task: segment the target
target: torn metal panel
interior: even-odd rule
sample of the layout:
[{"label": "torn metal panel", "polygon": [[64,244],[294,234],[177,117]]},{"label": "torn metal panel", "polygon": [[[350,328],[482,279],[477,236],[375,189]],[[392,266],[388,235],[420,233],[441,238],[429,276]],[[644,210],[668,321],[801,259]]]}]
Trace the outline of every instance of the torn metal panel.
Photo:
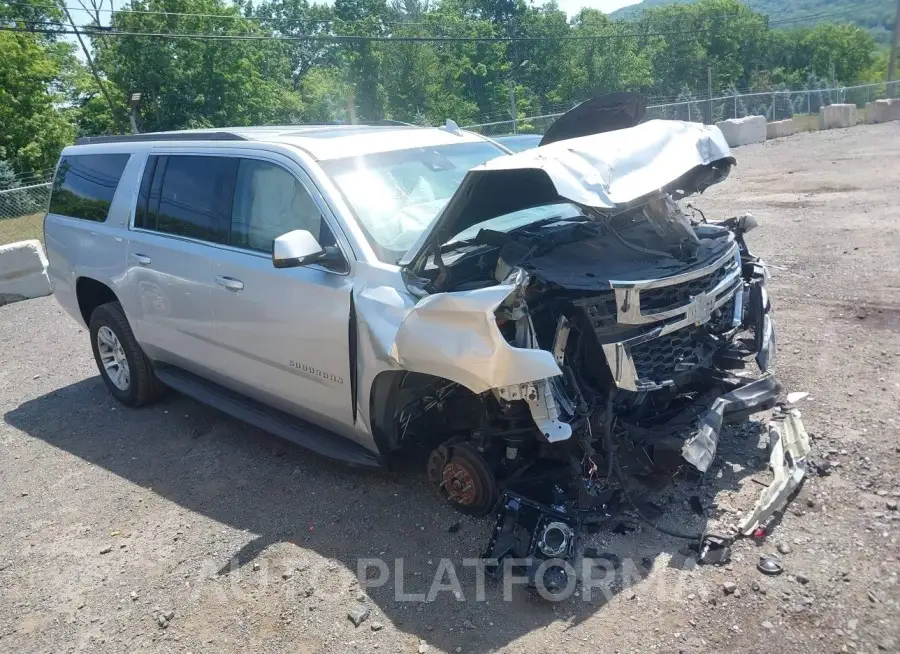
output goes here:
[{"label": "torn metal panel", "polygon": [[701,415],[694,435],[686,440],[682,450],[683,457],[701,472],[706,472],[714,459],[721,429],[726,415],[748,415],[772,406],[781,390],[781,386],[772,374],[766,374],[760,378],[715,399],[709,409]]},{"label": "torn metal panel", "polygon": [[495,388],[512,386],[561,375],[561,371],[550,351],[515,347],[508,343],[498,328],[494,311],[520,287],[515,283],[505,283],[493,287],[457,292],[440,293],[424,298],[410,310],[397,331],[391,354],[396,363],[405,370],[429,374],[457,382],[476,394]]},{"label": "torn metal panel", "polygon": [[513,155],[498,157],[468,171],[455,193],[400,261],[400,265],[420,269],[426,253],[436,244],[441,244],[470,227],[493,218],[525,209],[560,202],[572,202],[590,209],[609,210],[661,192],[671,186],[683,194],[695,193],[724,178],[734,160],[719,128],[687,122],[652,120],[630,128],[561,141]]},{"label": "torn metal panel", "polygon": [[525,400],[536,425],[548,442],[553,443],[569,439],[573,433],[571,425],[560,420],[559,412],[551,383],[547,380],[534,382],[497,388],[493,390],[498,398],[506,401]]},{"label": "torn metal panel", "polygon": [[762,493],[753,510],[739,525],[739,531],[744,535],[749,536],[761,522],[765,521],[777,511],[783,509],[791,496],[799,487],[806,473],[807,456],[810,450],[809,437],[802,423],[800,412],[794,408],[789,408],[783,421],[771,421],[768,426],[771,443],[770,465],[774,473],[774,481]]},{"label": "torn metal panel", "polygon": [[715,400],[713,404],[700,419],[698,428],[694,436],[686,441],[682,450],[682,454],[685,459],[701,472],[707,472],[715,456],[719,435],[724,419],[724,411],[727,401],[720,397]]}]

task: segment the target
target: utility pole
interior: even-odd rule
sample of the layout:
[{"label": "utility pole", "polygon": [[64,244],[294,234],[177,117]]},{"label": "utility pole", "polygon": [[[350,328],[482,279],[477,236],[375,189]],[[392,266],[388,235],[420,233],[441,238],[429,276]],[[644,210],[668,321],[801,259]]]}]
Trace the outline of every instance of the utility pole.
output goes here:
[{"label": "utility pole", "polygon": [[893,33],[893,41],[889,63],[888,74],[888,81],[894,81],[896,74],[898,51],[900,48],[900,0],[898,0],[896,9]]},{"label": "utility pole", "polygon": [[708,69],[708,124],[713,124],[712,90],[712,66],[709,64]]},{"label": "utility pole", "polygon": [[508,80],[509,101],[510,105],[509,109],[513,124],[513,134],[517,133],[517,111],[515,93],[515,82],[511,76]]},{"label": "utility pole", "polygon": [[101,91],[109,106],[113,120],[115,121],[121,133],[127,133],[120,121],[120,118],[97,71],[92,58],[81,35],[74,22],[68,8],[63,6],[64,11],[80,44],[85,55],[86,60],[97,83]]}]

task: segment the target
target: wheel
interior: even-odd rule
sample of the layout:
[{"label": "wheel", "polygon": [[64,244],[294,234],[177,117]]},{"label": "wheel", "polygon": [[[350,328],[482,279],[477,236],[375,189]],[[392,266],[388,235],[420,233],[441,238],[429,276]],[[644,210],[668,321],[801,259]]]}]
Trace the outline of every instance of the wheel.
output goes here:
[{"label": "wheel", "polygon": [[[453,445],[443,451],[447,453],[440,468],[440,486],[453,507],[465,514],[479,516],[489,513],[495,506],[499,493],[495,476],[485,458],[473,447],[464,443]],[[429,467],[435,466],[433,460]]]},{"label": "wheel", "polygon": [[111,394],[120,402],[128,406],[137,407],[145,405],[159,398],[165,391],[165,387],[156,377],[149,361],[138,344],[119,302],[110,302],[97,307],[90,316],[90,335],[94,357],[101,375]]}]

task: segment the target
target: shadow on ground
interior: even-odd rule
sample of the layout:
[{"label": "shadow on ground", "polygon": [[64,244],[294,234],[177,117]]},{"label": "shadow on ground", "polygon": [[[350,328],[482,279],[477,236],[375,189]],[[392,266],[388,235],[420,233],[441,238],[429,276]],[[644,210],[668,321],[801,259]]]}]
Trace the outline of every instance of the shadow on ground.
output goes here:
[{"label": "shadow on ground", "polygon": [[[223,553],[215,565],[223,576],[251,563],[269,546],[285,541],[313,551],[356,573],[359,557],[404,558],[404,590],[409,593],[426,592],[434,579],[438,562],[445,557],[453,560],[467,601],[475,596],[475,573],[459,564],[463,557],[477,557],[486,544],[494,518],[466,519],[448,507],[422,477],[348,469],[282,442],[190,400],[174,394],[156,407],[132,411],[116,405],[97,376],[29,401],[4,415],[10,425],[144,488],[184,508],[250,534],[253,538],[238,551]],[[398,629],[449,651],[462,644],[467,651],[492,651],[562,618],[576,624],[601,610],[608,598],[597,592],[589,602],[580,596],[554,606],[522,587],[515,588],[511,604],[502,602],[502,584],[487,579],[487,604],[457,601],[450,592],[442,592],[430,603],[396,602],[394,578],[386,586],[368,589],[371,599]],[[650,531],[633,556],[642,575],[662,553],[674,562],[686,542]],[[707,499],[718,490],[739,484],[740,474],[706,479]],[[660,510],[669,513],[687,503],[670,493]],[[615,517],[601,529],[611,530],[636,519]],[[469,616],[484,622],[475,631],[460,628]],[[692,528],[705,528],[706,518],[698,516]]]}]

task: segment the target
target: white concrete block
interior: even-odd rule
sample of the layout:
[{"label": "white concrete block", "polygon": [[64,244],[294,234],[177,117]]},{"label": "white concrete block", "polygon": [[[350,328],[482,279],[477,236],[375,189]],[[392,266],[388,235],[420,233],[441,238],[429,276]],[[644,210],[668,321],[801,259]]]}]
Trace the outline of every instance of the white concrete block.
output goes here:
[{"label": "white concrete block", "polygon": [[819,120],[819,129],[847,128],[856,126],[858,118],[857,108],[855,104],[834,104],[827,106],[820,107]]},{"label": "white concrete block", "polygon": [[725,137],[727,142],[730,147],[735,147],[753,143],[765,142],[767,131],[765,116],[749,116],[744,118],[726,120],[717,122],[716,124],[722,132]]},{"label": "white concrete block", "polygon": [[767,123],[767,139],[781,138],[793,135],[795,133],[796,129],[793,119],[785,119],[787,120],[777,121]]},{"label": "white concrete block", "polygon": [[0,305],[16,301],[49,295],[51,291],[49,280],[46,269],[48,264],[40,242],[36,240],[29,240],[0,246]]},{"label": "white concrete block", "polygon": [[868,103],[866,107],[866,119],[869,124],[881,123],[900,120],[900,99],[881,99]]}]

